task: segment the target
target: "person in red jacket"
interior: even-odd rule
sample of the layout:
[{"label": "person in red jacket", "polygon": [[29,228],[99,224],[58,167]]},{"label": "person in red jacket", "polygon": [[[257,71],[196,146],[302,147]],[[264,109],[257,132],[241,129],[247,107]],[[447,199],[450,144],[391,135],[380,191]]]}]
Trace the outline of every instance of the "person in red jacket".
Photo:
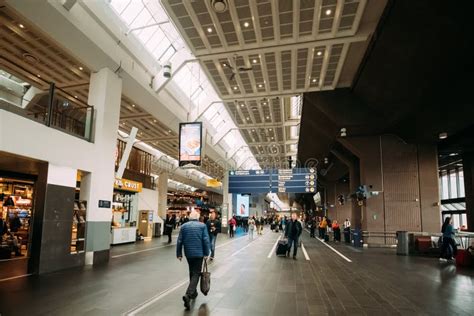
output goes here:
[{"label": "person in red jacket", "polygon": [[337,221],[338,220],[334,220],[332,224],[333,233],[334,235],[334,241],[339,242],[341,241],[341,234],[340,227]]},{"label": "person in red jacket", "polygon": [[229,220],[229,233],[231,238],[233,238],[235,235],[235,233],[237,222],[235,218],[235,216],[233,217]]}]

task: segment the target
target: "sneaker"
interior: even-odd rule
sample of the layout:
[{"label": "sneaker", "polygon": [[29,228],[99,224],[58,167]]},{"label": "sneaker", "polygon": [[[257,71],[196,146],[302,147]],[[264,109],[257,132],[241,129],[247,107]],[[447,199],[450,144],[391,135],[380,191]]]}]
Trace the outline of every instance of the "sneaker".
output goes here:
[{"label": "sneaker", "polygon": [[190,310],[190,299],[188,295],[184,295],[186,296],[183,296],[184,306],[186,310]]}]

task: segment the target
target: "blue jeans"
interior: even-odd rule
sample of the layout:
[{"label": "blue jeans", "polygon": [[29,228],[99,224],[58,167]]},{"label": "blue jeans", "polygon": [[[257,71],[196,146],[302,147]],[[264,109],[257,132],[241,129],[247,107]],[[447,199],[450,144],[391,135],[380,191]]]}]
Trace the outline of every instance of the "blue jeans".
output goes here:
[{"label": "blue jeans", "polygon": [[299,237],[293,237],[295,238],[288,237],[288,241],[287,252],[289,255],[292,247],[293,245],[293,256],[295,256],[297,255],[297,251],[299,239]]},{"label": "blue jeans", "polygon": [[215,254],[215,250],[217,235],[215,235],[212,233],[209,234],[211,246],[211,257],[213,258]]}]

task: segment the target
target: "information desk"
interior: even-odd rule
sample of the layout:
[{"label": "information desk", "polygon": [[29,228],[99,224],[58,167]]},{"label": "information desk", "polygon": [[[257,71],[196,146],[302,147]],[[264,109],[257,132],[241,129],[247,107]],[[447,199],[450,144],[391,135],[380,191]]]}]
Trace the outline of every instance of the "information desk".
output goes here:
[{"label": "information desk", "polygon": [[111,239],[111,244],[113,245],[127,243],[135,242],[136,240],[136,227],[114,227],[112,228]]}]

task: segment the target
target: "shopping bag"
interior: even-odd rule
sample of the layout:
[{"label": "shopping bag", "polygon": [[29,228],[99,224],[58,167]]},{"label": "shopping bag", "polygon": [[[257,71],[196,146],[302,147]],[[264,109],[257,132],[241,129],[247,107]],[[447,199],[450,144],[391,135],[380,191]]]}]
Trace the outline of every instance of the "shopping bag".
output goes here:
[{"label": "shopping bag", "polygon": [[204,260],[203,266],[200,279],[200,288],[202,293],[206,296],[210,290],[211,274],[208,270],[207,260]]}]

